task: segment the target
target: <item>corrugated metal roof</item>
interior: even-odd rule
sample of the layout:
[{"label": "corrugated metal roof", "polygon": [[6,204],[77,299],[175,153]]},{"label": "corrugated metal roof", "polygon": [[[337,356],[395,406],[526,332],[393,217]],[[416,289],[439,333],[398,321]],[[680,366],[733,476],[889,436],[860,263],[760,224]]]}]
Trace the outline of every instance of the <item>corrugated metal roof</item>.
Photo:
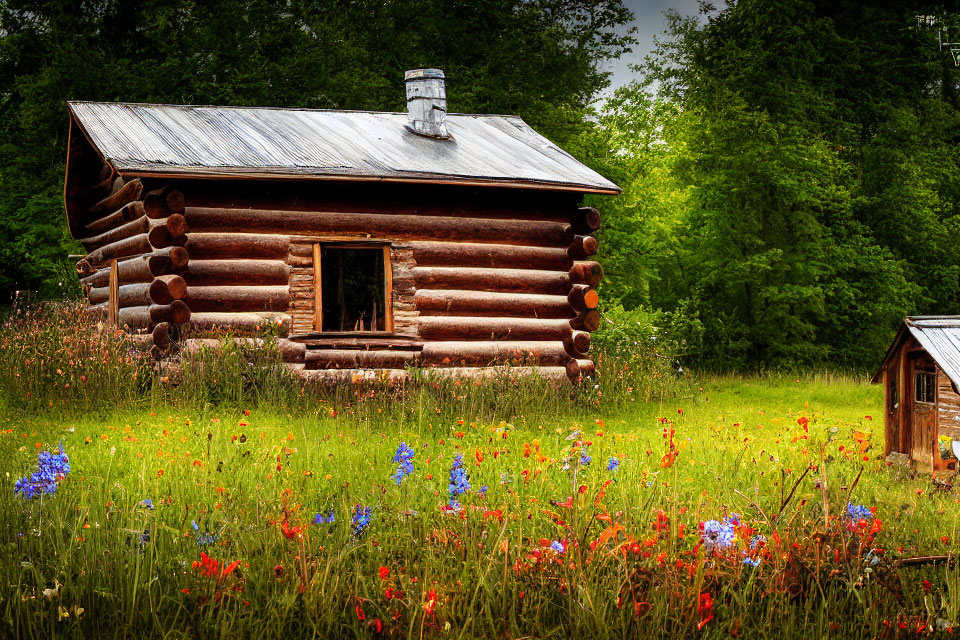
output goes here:
[{"label": "corrugated metal roof", "polygon": [[887,363],[896,350],[905,334],[904,329],[917,340],[953,382],[960,388],[960,316],[913,316],[906,317],[880,368],[873,378],[873,382],[879,382]]},{"label": "corrugated metal roof", "polygon": [[960,317],[909,317],[904,320],[907,328],[947,375],[956,385],[960,386]]},{"label": "corrugated metal roof", "polygon": [[620,189],[533,130],[517,116],[449,114],[446,121],[452,140],[439,140],[418,135],[406,129],[407,114],[380,112],[82,102],[69,102],[69,108],[93,144],[120,173],[138,175],[164,174],[198,177],[307,177],[493,184],[617,193]]}]

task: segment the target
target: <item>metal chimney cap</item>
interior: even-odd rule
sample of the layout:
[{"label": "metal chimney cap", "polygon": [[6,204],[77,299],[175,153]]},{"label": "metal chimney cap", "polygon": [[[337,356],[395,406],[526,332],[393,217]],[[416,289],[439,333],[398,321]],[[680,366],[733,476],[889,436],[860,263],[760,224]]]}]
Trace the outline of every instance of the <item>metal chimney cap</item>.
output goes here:
[{"label": "metal chimney cap", "polygon": [[444,72],[440,69],[425,68],[427,69],[414,69],[405,71],[404,76],[405,81],[420,79],[434,78],[435,79],[444,79],[445,77]]}]

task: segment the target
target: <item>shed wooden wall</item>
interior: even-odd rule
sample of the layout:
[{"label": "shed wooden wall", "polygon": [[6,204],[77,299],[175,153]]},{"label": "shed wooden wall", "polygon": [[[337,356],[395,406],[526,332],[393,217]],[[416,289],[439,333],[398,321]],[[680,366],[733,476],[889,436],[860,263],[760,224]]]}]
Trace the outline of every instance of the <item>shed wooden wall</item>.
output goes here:
[{"label": "shed wooden wall", "polygon": [[[597,249],[592,233],[599,223],[597,211],[578,207],[581,194],[521,189],[307,181],[128,180],[111,173],[89,149],[77,144],[66,195],[72,230],[91,253],[77,265],[93,305],[106,305],[110,259],[119,259],[121,323],[151,335],[158,355],[180,341],[209,337],[224,329],[236,334],[258,334],[270,327],[284,339],[280,346],[289,364],[306,369],[397,369],[410,364],[466,370],[497,364],[537,365],[548,375],[574,378],[592,373],[589,332],[598,327],[595,287],[603,276],[599,265],[590,259]],[[395,332],[390,336],[311,336],[313,313],[313,243],[320,241],[381,241],[391,243]]]}]

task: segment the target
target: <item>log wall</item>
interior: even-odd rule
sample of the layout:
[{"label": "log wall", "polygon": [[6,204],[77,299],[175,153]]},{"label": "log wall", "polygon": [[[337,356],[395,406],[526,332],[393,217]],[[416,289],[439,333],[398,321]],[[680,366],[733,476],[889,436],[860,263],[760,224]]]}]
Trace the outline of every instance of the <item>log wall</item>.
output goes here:
[{"label": "log wall", "polygon": [[[591,234],[600,223],[595,209],[578,207],[579,195],[512,189],[334,183],[322,184],[202,180],[174,182],[127,180],[80,150],[75,152],[91,166],[68,177],[67,204],[73,232],[90,252],[77,266],[92,305],[109,298],[110,260],[118,259],[120,324],[153,336],[155,352],[168,352],[180,342],[202,340],[223,332],[241,336],[273,331],[282,336],[281,351],[286,361],[306,371],[326,369],[399,369],[410,365],[464,370],[506,364],[562,369],[573,381],[592,372],[589,332],[598,328],[596,288],[604,272],[592,259],[598,245]],[[392,283],[393,331],[365,334],[315,333],[314,246],[318,243],[363,243],[389,247]]]},{"label": "log wall", "polygon": [[938,408],[938,419],[939,435],[945,435],[955,439],[960,439],[960,395],[950,379],[942,369],[937,367],[937,378],[938,388],[937,392]]}]

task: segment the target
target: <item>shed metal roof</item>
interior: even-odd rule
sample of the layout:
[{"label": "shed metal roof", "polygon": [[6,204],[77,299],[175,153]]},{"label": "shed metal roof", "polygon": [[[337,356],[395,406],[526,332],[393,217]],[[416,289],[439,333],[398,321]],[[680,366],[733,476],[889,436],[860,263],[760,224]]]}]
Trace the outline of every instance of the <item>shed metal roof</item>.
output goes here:
[{"label": "shed metal roof", "polygon": [[618,194],[619,188],[536,132],[518,116],[449,114],[446,121],[453,139],[443,140],[421,136],[406,129],[407,114],[382,112],[84,102],[68,102],[69,109],[93,145],[120,173],[132,175],[170,175],[197,177],[333,178],[367,180],[390,180],[532,187]]},{"label": "shed metal roof", "polygon": [[873,378],[874,382],[878,382],[888,361],[906,335],[912,335],[929,354],[952,381],[960,388],[960,316],[914,316],[906,317],[880,368]]}]

